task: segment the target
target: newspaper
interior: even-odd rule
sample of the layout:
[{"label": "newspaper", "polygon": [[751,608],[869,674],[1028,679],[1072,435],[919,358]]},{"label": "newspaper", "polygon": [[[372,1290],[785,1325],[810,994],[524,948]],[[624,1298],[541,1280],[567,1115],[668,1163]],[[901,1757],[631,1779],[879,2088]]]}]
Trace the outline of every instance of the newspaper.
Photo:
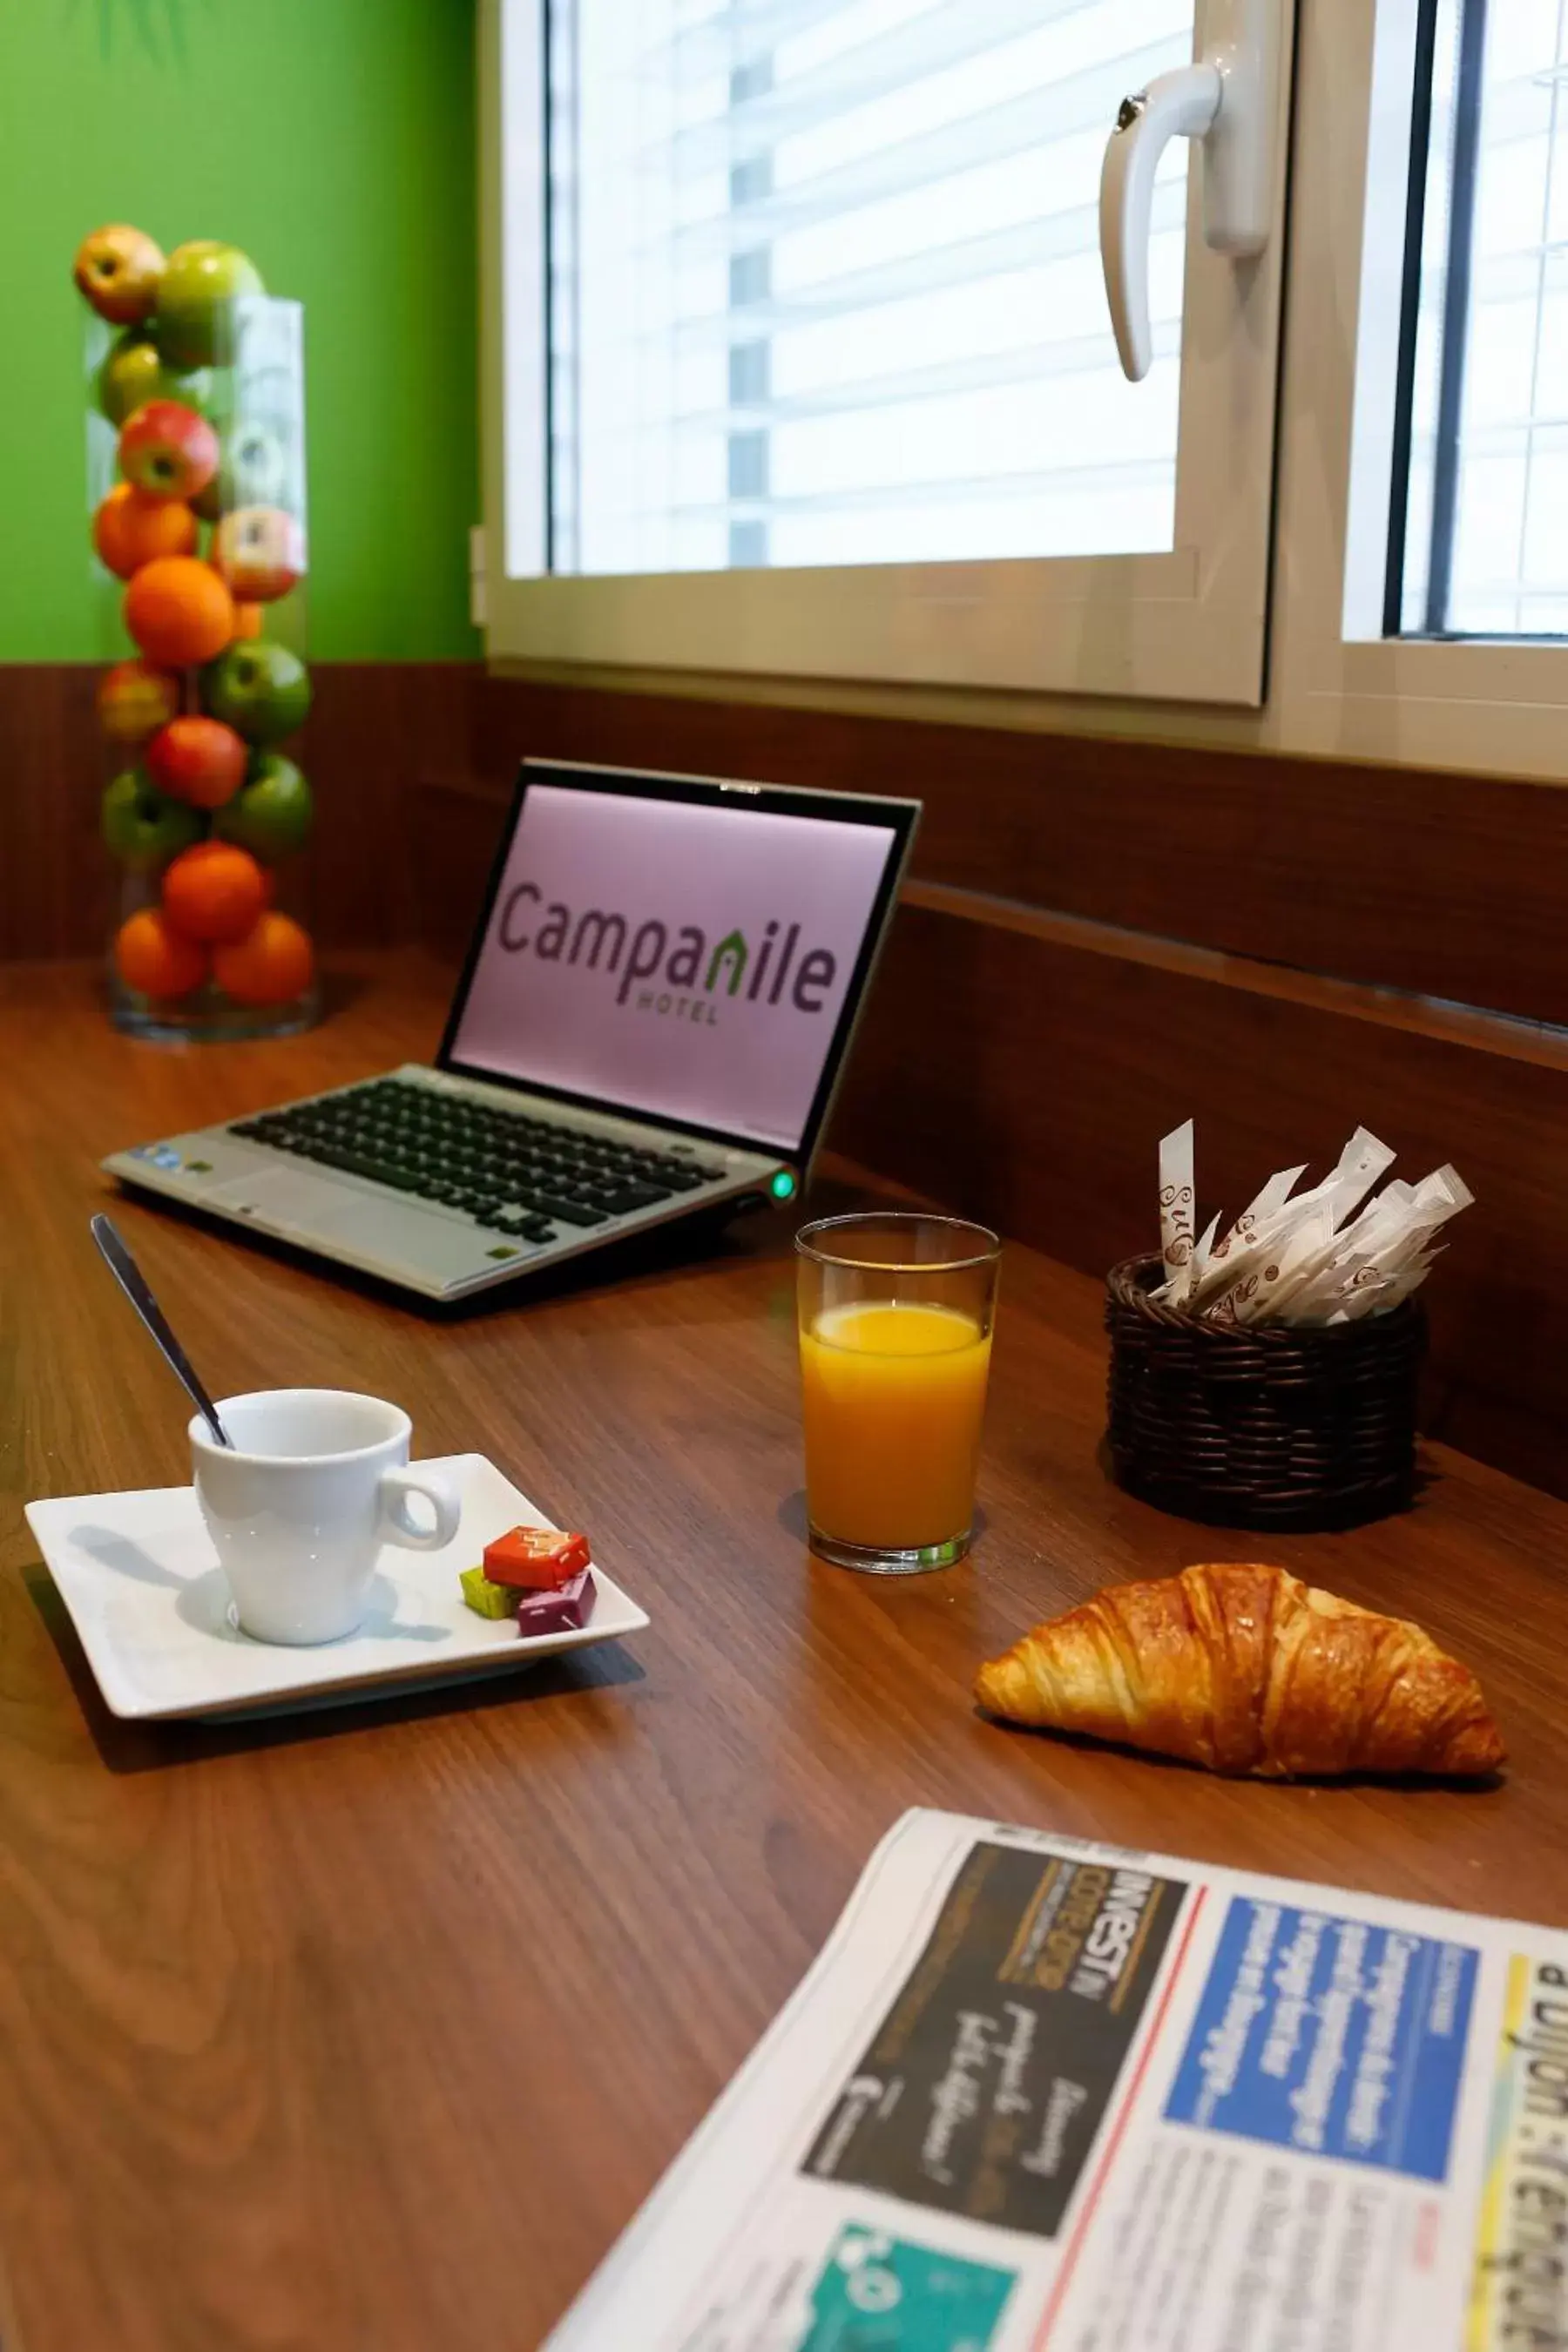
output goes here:
[{"label": "newspaper", "polygon": [[784,2010],[553,2336],[547,2352],[1489,2352],[1568,2348],[1568,1935],[921,1810],[906,1814],[877,1851],[823,1953]]}]

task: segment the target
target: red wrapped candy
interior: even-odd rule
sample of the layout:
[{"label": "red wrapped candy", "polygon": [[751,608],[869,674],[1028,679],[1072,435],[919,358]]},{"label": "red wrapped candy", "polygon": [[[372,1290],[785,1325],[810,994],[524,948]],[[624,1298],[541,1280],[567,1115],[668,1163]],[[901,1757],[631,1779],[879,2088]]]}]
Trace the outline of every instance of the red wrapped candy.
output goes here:
[{"label": "red wrapped candy", "polygon": [[579,1533],[518,1526],[486,1547],[482,1559],[486,1577],[493,1582],[540,1591],[553,1591],[564,1587],[589,1568],[591,1557],[587,1539]]}]

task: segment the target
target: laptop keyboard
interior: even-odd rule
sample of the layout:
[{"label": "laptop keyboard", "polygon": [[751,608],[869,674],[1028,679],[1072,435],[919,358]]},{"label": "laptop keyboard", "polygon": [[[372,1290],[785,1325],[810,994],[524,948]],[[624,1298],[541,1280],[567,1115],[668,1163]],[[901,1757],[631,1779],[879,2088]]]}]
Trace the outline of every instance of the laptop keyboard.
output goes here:
[{"label": "laptop keyboard", "polygon": [[365,1178],[469,1216],[478,1225],[541,1244],[559,1238],[557,1227],[588,1229],[696,1190],[723,1175],[718,1166],[654,1150],[635,1148],[553,1120],[547,1121],[395,1079],[386,1079],[234,1124],[229,1131],[322,1166]]}]

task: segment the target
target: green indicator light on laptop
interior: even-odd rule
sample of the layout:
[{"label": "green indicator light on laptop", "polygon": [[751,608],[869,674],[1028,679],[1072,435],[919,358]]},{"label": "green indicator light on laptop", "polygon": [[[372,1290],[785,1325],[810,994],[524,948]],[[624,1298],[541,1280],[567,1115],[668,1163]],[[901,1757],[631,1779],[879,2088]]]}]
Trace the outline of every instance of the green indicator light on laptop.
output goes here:
[{"label": "green indicator light on laptop", "polygon": [[776,1201],[784,1202],[794,1197],[797,1190],[796,1180],[793,1172],[782,1169],[772,1177],[771,1185],[772,1195]]}]

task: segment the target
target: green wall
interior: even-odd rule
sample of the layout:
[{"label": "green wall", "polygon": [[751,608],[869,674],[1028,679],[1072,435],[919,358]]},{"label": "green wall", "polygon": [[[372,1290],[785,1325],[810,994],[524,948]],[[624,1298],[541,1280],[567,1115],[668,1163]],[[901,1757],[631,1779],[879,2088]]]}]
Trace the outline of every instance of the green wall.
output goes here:
[{"label": "green wall", "polygon": [[476,655],[479,643],[468,623],[468,528],[477,518],[474,0],[0,0],[0,277],[6,325],[0,417],[5,487],[0,515],[0,661],[97,660],[105,653],[102,603],[91,585],[86,535],[82,304],[69,277],[76,245],[93,227],[118,219],[144,227],[165,249],[194,236],[231,240],[251,254],[270,290],[305,302],[310,561],[309,640],[312,657],[429,659]]}]

